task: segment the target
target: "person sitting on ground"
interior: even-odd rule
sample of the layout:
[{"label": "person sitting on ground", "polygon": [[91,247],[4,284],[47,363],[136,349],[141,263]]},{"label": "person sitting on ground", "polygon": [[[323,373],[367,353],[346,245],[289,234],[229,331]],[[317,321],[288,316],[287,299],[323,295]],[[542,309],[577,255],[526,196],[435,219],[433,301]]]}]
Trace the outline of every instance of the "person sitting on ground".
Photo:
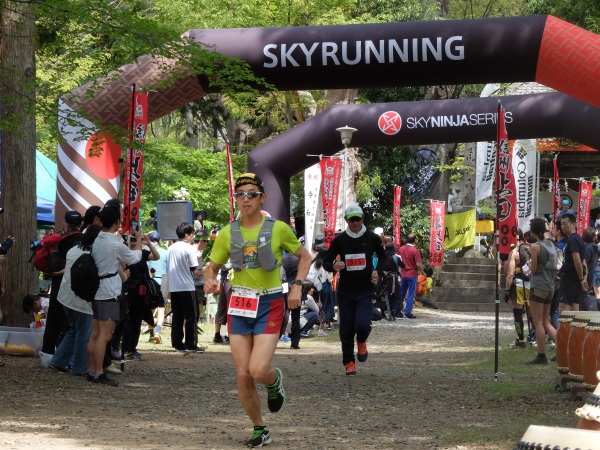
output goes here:
[{"label": "person sitting on ground", "polygon": [[304,281],[302,284],[302,301],[300,309],[300,336],[303,338],[311,337],[313,326],[319,323],[319,307],[312,296],[314,293],[314,286],[312,282],[308,281]]},{"label": "person sitting on ground", "polygon": [[427,267],[424,269],[425,275],[420,274],[418,277],[418,282],[416,294],[416,298],[423,306],[432,308],[433,309],[439,309],[439,307],[435,301],[431,298],[433,285],[433,270],[431,267]]}]

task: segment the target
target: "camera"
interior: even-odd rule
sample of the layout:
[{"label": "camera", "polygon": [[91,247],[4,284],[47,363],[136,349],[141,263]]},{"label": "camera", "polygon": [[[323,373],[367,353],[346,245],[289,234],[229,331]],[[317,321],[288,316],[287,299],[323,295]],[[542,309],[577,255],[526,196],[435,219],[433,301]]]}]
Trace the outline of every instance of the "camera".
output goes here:
[{"label": "camera", "polygon": [[9,235],[0,245],[0,255],[4,255],[7,254],[8,250],[13,246],[14,242],[13,237]]},{"label": "camera", "polygon": [[139,231],[139,222],[137,221],[132,221],[130,222],[132,230],[137,231],[135,232]]}]

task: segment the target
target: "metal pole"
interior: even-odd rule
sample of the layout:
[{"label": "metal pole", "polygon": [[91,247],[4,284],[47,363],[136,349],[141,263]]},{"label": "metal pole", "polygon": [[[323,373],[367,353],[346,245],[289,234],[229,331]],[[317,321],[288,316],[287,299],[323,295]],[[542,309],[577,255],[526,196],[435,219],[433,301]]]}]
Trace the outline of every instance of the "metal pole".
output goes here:
[{"label": "metal pole", "polygon": [[538,217],[539,215],[539,208],[540,186],[540,167],[541,163],[540,152],[536,150],[536,161],[537,171],[535,197],[535,206],[534,217]]},{"label": "metal pole", "polygon": [[343,180],[342,203],[342,222],[345,213],[346,207],[347,182],[348,182],[347,178],[348,174],[347,168],[348,160],[348,150],[347,145],[344,145],[343,164],[344,173],[343,176]]}]

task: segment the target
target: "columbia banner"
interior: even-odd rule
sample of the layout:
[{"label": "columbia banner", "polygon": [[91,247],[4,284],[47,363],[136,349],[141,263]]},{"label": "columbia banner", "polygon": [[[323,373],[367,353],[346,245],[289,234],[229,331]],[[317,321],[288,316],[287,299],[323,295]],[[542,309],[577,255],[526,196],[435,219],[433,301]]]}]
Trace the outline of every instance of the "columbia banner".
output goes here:
[{"label": "columbia banner", "polygon": [[445,210],[445,202],[431,200],[430,205],[430,266],[442,266],[443,260],[445,226],[444,222]]},{"label": "columbia banner", "polygon": [[512,157],[512,164],[514,176],[516,184],[516,206],[518,221],[518,226],[524,233],[530,230],[530,220],[535,218],[534,203],[534,196],[535,184],[537,176],[537,152],[535,144],[535,140],[517,140],[513,142]]},{"label": "columbia banner", "polygon": [[337,158],[324,158],[320,160],[322,187],[322,200],[325,240],[328,246],[335,236],[335,232],[337,212],[338,199],[342,169],[342,161]]},{"label": "columbia banner", "polygon": [[393,216],[393,242],[397,249],[401,244],[401,234],[400,236],[401,228],[400,224],[401,222],[401,202],[402,188],[396,185],[394,191]]},{"label": "columbia banner", "polygon": [[501,260],[506,260],[511,250],[511,244],[516,244],[517,228],[516,193],[516,186],[513,173],[507,135],[505,119],[505,111],[501,104],[498,102],[497,144],[496,196],[497,218],[497,230],[499,230],[499,235],[498,250]]},{"label": "columbia banner", "polygon": [[[140,147],[132,145],[127,151],[124,186],[124,207],[122,228],[125,233],[132,228],[132,222],[136,222],[139,228],[140,216],[140,206],[142,187],[143,163],[143,154]],[[138,142],[140,145],[145,143],[146,134],[148,119],[148,92],[138,92],[133,84],[133,90],[129,128],[132,133],[129,137],[130,142]]]},{"label": "columbia banner", "polygon": [[455,214],[449,214],[445,215],[445,232],[443,236],[444,240],[444,246],[445,250],[449,250],[461,248],[468,246],[473,246],[475,242],[476,216],[476,209],[471,210],[463,213]]},{"label": "columbia banner", "polygon": [[577,212],[577,231],[579,235],[582,235],[584,229],[589,226],[590,218],[590,208],[592,197],[592,183],[591,183],[582,180],[579,184],[579,198]]}]

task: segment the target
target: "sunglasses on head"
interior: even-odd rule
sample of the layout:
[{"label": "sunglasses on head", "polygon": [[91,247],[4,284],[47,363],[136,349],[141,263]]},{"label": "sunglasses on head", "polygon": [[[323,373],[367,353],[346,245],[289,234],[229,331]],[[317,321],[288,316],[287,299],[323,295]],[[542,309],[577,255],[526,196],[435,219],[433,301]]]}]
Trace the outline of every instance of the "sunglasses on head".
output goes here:
[{"label": "sunglasses on head", "polygon": [[262,193],[263,192],[253,191],[250,191],[246,192],[237,192],[235,193],[235,197],[238,199],[243,199],[244,197],[248,197],[249,199],[253,199],[261,195]]},{"label": "sunglasses on head", "polygon": [[353,217],[346,219],[350,222],[359,222],[363,220],[363,218],[361,217]]}]

